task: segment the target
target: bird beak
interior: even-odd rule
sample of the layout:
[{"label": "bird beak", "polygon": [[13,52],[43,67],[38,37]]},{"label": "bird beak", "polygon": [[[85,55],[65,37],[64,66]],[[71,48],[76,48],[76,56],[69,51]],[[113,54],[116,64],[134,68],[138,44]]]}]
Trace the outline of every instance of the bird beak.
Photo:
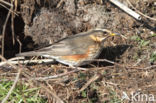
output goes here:
[{"label": "bird beak", "polygon": [[115,35],[119,36],[123,37],[121,38],[127,39],[127,37],[121,34],[117,33],[110,33],[111,36],[117,36]]},{"label": "bird beak", "polygon": [[110,33],[111,36],[121,35],[119,33]]},{"label": "bird beak", "polygon": [[[110,33],[110,37],[111,36],[121,35],[119,33]],[[98,38],[98,41],[102,41],[106,39],[108,36],[103,38]]]}]

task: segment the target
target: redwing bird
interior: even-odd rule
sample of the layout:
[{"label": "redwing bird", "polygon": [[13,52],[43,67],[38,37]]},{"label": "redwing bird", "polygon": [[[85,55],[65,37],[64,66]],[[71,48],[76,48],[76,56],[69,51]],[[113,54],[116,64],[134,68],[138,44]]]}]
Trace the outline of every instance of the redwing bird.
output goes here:
[{"label": "redwing bird", "polygon": [[46,47],[42,48],[38,50],[21,53],[16,55],[17,56],[41,56],[55,59],[57,61],[66,65],[73,66],[79,66],[84,65],[88,63],[92,60],[96,58],[101,52],[103,48],[104,43],[106,40],[108,38],[112,36],[118,35],[120,34],[113,33],[110,31],[106,29],[95,29],[87,32],[82,33],[70,36],[60,40]]}]

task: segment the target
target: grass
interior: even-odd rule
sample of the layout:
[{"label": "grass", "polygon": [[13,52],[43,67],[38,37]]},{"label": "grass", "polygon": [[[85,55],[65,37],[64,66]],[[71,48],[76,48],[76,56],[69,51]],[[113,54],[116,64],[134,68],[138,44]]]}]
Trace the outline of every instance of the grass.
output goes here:
[{"label": "grass", "polygon": [[[153,43],[149,40],[145,40],[140,37],[136,35],[134,36],[132,36],[131,39],[132,40],[136,41],[138,44],[138,49],[137,54],[135,54],[133,58],[136,60],[138,60],[138,59],[142,53],[143,53],[144,49],[150,49],[148,50],[152,49],[147,45],[150,45],[150,43]],[[154,63],[156,60],[156,51],[152,52],[150,52],[150,57],[148,61],[151,63]],[[156,34],[154,33],[150,35],[149,38],[156,37]]]},{"label": "grass", "polygon": [[110,101],[108,102],[113,103],[122,103],[120,98],[119,98],[114,90],[110,89],[109,92],[110,97]]},{"label": "grass", "polygon": [[[14,89],[12,93],[8,99],[7,102],[16,103],[46,103],[46,99],[43,98],[39,96],[39,88],[31,88],[27,85],[26,84],[18,83]],[[13,83],[12,81],[7,81],[3,82],[0,82],[0,101],[2,101],[5,97],[9,91]]]},{"label": "grass", "polygon": [[152,63],[156,61],[156,51],[155,51],[151,54],[150,59],[151,64]]},{"label": "grass", "polygon": [[136,40],[138,43],[140,48],[147,46],[150,42],[150,40],[143,40],[141,37],[137,36],[132,36],[131,38],[132,40]]}]

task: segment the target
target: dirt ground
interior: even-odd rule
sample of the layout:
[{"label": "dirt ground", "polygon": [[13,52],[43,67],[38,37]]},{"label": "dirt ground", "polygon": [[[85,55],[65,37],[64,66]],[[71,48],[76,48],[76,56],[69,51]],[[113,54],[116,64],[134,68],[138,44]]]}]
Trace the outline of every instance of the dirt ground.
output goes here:
[{"label": "dirt ground", "polygon": [[[22,52],[26,51],[35,50],[36,48],[40,48],[53,43],[65,37],[96,28],[105,28],[123,35],[128,39],[117,37],[111,38],[105,43],[105,47],[99,57],[100,61],[96,61],[84,67],[88,70],[81,70],[77,71],[64,65],[59,63],[53,64],[39,64],[23,65],[19,64],[19,67],[22,68],[18,82],[24,83],[28,84],[30,88],[36,87],[40,87],[39,95],[47,100],[48,103],[56,102],[57,103],[62,103],[59,101],[63,101],[67,103],[139,103],[155,103],[156,99],[156,27],[156,20],[151,20],[144,16],[141,16],[143,21],[138,21],[121,10],[107,0],[52,0],[54,1],[46,0],[25,0],[18,2],[17,10],[18,16],[15,16],[14,21],[15,36],[12,37],[11,24],[11,17],[8,23],[4,41],[5,41],[5,49],[4,53],[5,58],[12,58],[21,50]],[[132,9],[131,4],[132,5],[143,14],[156,19],[156,0],[119,0]],[[18,72],[18,69],[14,69],[9,66],[3,66],[0,70],[0,79],[4,78],[9,81],[14,81],[15,75],[14,74]],[[2,32],[3,25],[8,12],[4,8],[0,7],[0,32]],[[14,37],[16,43],[13,43],[13,37]],[[59,76],[56,78],[51,76]],[[109,62],[105,61],[109,59]],[[128,2],[129,1],[131,5]]]}]

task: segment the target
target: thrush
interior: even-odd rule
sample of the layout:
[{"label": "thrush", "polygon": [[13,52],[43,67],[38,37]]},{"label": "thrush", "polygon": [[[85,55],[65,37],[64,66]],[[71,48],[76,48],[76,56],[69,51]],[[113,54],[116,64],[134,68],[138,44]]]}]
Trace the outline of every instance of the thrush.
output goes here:
[{"label": "thrush", "polygon": [[68,65],[73,67],[74,66],[81,66],[86,64],[90,62],[94,59],[98,57],[98,56],[101,52],[103,48],[104,44],[104,43],[107,39],[108,38],[112,36],[118,35],[120,34],[114,33],[106,29],[95,29],[87,32],[81,33],[67,37],[56,42],[50,45],[40,49],[33,51],[25,52],[17,54],[16,56],[41,56],[50,58],[54,59],[59,62],[63,64]]}]

